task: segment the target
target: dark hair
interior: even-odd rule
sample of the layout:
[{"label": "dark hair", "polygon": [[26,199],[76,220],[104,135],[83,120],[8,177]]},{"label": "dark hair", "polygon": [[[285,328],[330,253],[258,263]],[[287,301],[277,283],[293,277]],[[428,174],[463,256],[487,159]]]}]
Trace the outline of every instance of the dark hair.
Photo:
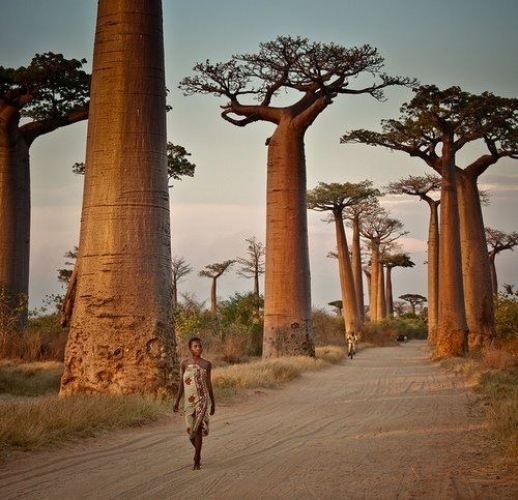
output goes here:
[{"label": "dark hair", "polygon": [[190,338],[188,342],[188,347],[190,348],[193,342],[199,342],[201,345],[201,338],[196,336],[194,336]]}]

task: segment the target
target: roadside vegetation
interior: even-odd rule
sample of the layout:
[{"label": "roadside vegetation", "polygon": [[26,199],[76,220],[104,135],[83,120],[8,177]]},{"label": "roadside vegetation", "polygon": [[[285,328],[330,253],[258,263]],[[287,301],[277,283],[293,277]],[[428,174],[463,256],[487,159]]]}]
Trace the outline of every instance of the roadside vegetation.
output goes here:
[{"label": "roadside vegetation", "polygon": [[[32,450],[62,442],[69,439],[91,436],[116,428],[143,425],[171,413],[170,402],[139,395],[120,397],[101,395],[58,398],[59,382],[63,368],[62,359],[66,330],[58,326],[56,314],[32,316],[27,332],[17,337],[0,336],[1,353],[4,360],[0,362],[0,461],[14,450]],[[261,361],[261,299],[252,294],[236,295],[219,304],[217,316],[212,314],[192,298],[186,298],[177,308],[175,329],[180,357],[187,356],[186,343],[193,333],[202,338],[207,358],[214,362],[213,383],[217,400],[226,404],[245,396],[249,390],[275,389],[299,377],[305,372],[324,368],[343,359],[345,351],[343,318],[320,309],[313,311],[316,351],[316,358],[300,356]],[[491,435],[512,457],[518,457],[518,367],[516,363],[518,352],[518,297],[512,294],[500,295],[497,301],[498,339],[492,350],[465,358],[450,358],[441,363],[470,380],[474,389],[484,398]],[[371,346],[394,345],[396,336],[402,334],[411,339],[426,339],[426,318],[411,313],[379,322],[365,325],[360,349]]]}]

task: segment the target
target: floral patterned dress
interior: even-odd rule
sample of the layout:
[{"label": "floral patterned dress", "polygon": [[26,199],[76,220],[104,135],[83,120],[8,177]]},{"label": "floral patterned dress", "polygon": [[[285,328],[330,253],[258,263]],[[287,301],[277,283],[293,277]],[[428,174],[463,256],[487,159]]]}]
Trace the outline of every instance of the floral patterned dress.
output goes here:
[{"label": "floral patterned dress", "polygon": [[209,393],[207,385],[207,371],[197,364],[192,363],[186,366],[183,376],[184,392],[184,402],[185,420],[187,428],[187,432],[192,439],[201,426],[203,436],[207,436],[209,432]]}]

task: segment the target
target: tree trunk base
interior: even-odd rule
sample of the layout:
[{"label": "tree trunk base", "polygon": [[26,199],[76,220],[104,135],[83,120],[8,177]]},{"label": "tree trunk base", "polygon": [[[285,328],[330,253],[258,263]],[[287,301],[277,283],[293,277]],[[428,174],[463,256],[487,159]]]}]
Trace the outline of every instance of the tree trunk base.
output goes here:
[{"label": "tree trunk base", "polygon": [[284,327],[264,327],[263,342],[263,359],[287,356],[296,356],[300,355],[305,356],[315,357],[315,350],[313,340],[313,334],[310,320],[307,324],[300,324],[296,322],[292,323],[288,328]]},{"label": "tree trunk base", "polygon": [[463,357],[468,353],[467,336],[467,331],[462,329],[446,329],[442,332],[438,329],[436,342],[433,356],[434,358],[449,357]]}]

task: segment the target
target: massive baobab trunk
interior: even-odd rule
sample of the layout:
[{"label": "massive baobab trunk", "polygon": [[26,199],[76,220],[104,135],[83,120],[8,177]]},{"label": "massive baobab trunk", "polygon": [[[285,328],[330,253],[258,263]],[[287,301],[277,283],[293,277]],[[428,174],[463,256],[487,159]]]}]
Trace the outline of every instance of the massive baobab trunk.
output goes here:
[{"label": "massive baobab trunk", "polygon": [[493,292],[485,231],[479,193],[477,185],[477,177],[457,168],[457,177],[461,241],[462,264],[465,308],[469,334],[468,338],[470,350],[476,350],[490,346],[496,334],[495,319],[493,301]]},{"label": "massive baobab trunk", "polygon": [[345,330],[346,334],[353,334],[358,335],[360,327],[353,274],[342,214],[342,210],[338,213],[334,213],[334,218],[337,243],[337,248],[341,289],[342,299],[342,308],[345,324]]},{"label": "massive baobab trunk", "polygon": [[387,313],[389,317],[394,317],[393,289],[392,282],[392,272],[393,266],[387,266],[386,271],[385,293],[386,307]]},{"label": "massive baobab trunk", "polygon": [[12,108],[6,107],[0,110],[0,189],[0,286],[7,300],[11,303],[13,311],[18,317],[19,327],[25,327],[27,316],[25,307],[19,308],[20,299],[24,300],[28,297],[29,274],[30,209],[30,182],[29,159],[29,146],[23,136],[18,130],[19,115]]},{"label": "massive baobab trunk", "polygon": [[378,295],[377,302],[377,309],[378,307],[377,318],[378,320],[382,320],[386,318],[387,314],[386,300],[385,291],[385,283],[384,266],[381,261],[379,264],[378,280],[378,284],[377,295]]},{"label": "massive baobab trunk", "polygon": [[171,314],[171,256],[166,141],[166,112],[161,0],[99,0],[92,75],[90,117],[88,128],[85,183],[77,273],[76,297],[66,351],[60,394],[80,392],[129,393],[143,392],[163,396],[171,395],[175,388],[176,359]]},{"label": "massive baobab trunk", "polygon": [[443,139],[442,177],[441,182],[439,276],[439,291],[437,337],[435,348],[435,356],[447,355],[462,356],[467,352],[467,326],[464,303],[459,225],[459,217],[456,184],[456,171],[452,151],[452,141],[450,137]]},{"label": "massive baobab trunk", "polygon": [[371,240],[371,268],[370,291],[370,303],[369,307],[370,313],[370,320],[374,322],[378,321],[380,319],[379,314],[379,292],[378,292],[380,281],[379,275],[380,269],[380,255],[379,244],[373,240]]},{"label": "massive baobab trunk", "polygon": [[267,188],[265,288],[263,351],[263,358],[295,354],[314,355],[311,312],[311,299],[306,200],[306,173],[303,136],[306,129],[299,130],[290,119],[285,119],[280,123],[269,141],[267,175]]},{"label": "massive baobab trunk", "polygon": [[489,257],[488,259],[490,268],[491,276],[492,291],[494,295],[498,295],[498,281],[495,262],[496,256],[496,252],[491,252],[489,253]]}]

